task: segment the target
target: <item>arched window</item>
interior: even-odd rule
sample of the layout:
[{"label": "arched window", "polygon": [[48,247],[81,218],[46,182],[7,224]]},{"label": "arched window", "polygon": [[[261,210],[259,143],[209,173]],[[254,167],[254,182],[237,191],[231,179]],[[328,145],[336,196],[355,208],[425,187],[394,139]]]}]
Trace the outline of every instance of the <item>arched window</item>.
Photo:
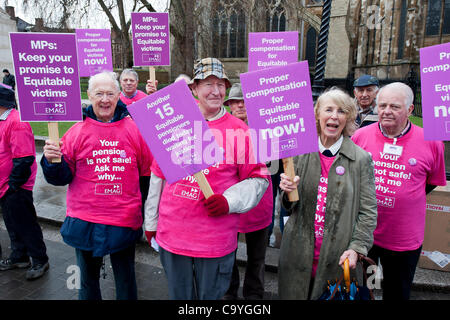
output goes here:
[{"label": "arched window", "polygon": [[219,58],[225,58],[246,57],[246,17],[242,8],[238,2],[229,0],[220,2],[214,12],[214,17],[211,22],[212,38],[212,47],[213,55]]},{"label": "arched window", "polygon": [[317,33],[315,29],[311,27],[310,27],[307,32],[306,40],[305,59],[306,60],[308,61],[309,67],[314,67],[316,62],[316,55],[317,37]]},{"label": "arched window", "polygon": [[268,10],[266,18],[266,32],[275,32],[286,31],[286,21],[285,10],[281,5],[281,1],[270,0],[268,4]]},{"label": "arched window", "polygon": [[[446,1],[438,0],[428,0],[428,10],[426,20],[426,35],[428,36],[439,35],[441,30],[443,34],[450,34],[450,0],[444,0]],[[443,17],[442,26],[442,31],[441,28],[441,17]]]}]

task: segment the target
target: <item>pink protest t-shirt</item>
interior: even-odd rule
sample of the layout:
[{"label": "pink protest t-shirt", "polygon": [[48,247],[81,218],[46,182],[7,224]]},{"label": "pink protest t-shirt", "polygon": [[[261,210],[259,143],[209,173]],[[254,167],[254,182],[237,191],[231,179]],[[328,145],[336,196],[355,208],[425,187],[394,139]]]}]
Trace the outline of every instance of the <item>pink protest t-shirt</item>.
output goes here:
[{"label": "pink protest t-shirt", "polygon": [[329,171],[335,158],[336,157],[327,157],[320,153],[319,153],[321,165],[321,174],[319,182],[317,198],[317,202],[314,227],[315,227],[315,241],[313,263],[312,273],[312,277],[315,277],[320,254],[321,247],[323,240],[325,222],[326,206],[326,201],[328,185],[328,179]]},{"label": "pink protest t-shirt", "polygon": [[352,139],[355,143],[371,154],[374,162],[376,192],[378,212],[377,226],[374,232],[374,244],[392,251],[405,251],[416,250],[422,245],[424,237],[426,206],[426,199],[425,188],[426,184],[437,185],[446,185],[444,155],[444,144],[439,141],[425,141],[422,128],[412,125],[411,130],[397,140],[396,145],[403,148],[401,155],[395,155],[384,153],[384,144],[393,144],[393,139],[387,138],[381,133],[378,123],[357,130]]},{"label": "pink protest t-shirt", "polygon": [[247,233],[257,231],[265,228],[270,225],[272,221],[273,207],[273,188],[271,179],[269,179],[269,185],[265,193],[256,207],[245,213],[240,213],[240,218],[238,230],[239,233]]},{"label": "pink protest t-shirt", "polygon": [[87,221],[95,223],[125,227],[136,229],[142,225],[141,202],[141,196],[139,184],[139,176],[149,176],[151,164],[153,157],[133,120],[128,117],[114,123],[102,123],[87,117],[83,122],[75,124],[62,138],[62,150],[64,158],[68,164],[74,176],[67,193],[67,215]]},{"label": "pink protest t-shirt", "polygon": [[[159,206],[159,214],[156,240],[160,246],[166,250],[176,254],[194,257],[212,258],[224,256],[234,251],[237,246],[237,232],[240,215],[232,213],[215,217],[210,217],[204,204],[204,197],[202,192],[193,176],[189,176],[172,184],[166,184],[162,193]],[[207,122],[214,135],[219,147],[223,148],[225,155],[225,160],[208,168],[203,171],[214,193],[220,194],[233,185],[248,178],[262,177],[268,179],[266,166],[262,164],[258,164],[248,159],[251,144],[249,139],[243,140],[236,138],[244,143],[235,143],[236,136],[248,135],[248,127],[241,121],[227,113],[219,119]],[[165,179],[155,160],[152,166],[152,172],[159,177]],[[209,148],[203,140],[203,149],[205,153]]]},{"label": "pink protest t-shirt", "polygon": [[140,90],[137,90],[136,94],[133,98],[129,98],[125,96],[121,91],[120,96],[120,100],[127,105],[127,106],[144,98],[147,97],[147,94]]},{"label": "pink protest t-shirt", "polygon": [[[13,109],[5,121],[0,121],[0,198],[2,198],[8,189],[9,176],[11,173],[13,166],[12,158],[18,158],[30,156],[36,156],[34,136],[30,124],[27,122],[20,122],[19,114],[17,110]],[[31,167],[31,174],[26,183],[21,186],[21,188],[32,191],[35,181],[37,169],[37,165],[35,161]]]}]

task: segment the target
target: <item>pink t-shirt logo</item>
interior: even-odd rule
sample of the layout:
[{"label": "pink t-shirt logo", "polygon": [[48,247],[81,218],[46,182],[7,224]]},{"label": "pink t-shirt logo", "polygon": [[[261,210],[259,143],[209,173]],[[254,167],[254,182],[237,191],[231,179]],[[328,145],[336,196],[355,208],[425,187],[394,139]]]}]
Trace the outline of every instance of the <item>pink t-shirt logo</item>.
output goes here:
[{"label": "pink t-shirt logo", "polygon": [[323,238],[324,227],[325,221],[326,199],[327,194],[328,178],[321,175],[318,190],[317,204],[315,218],[315,231],[316,241]]},{"label": "pink t-shirt logo", "polygon": [[328,179],[329,171],[333,162],[336,157],[327,157],[319,153],[321,164],[321,174],[318,189],[317,202],[314,225],[315,231],[315,241],[313,263],[312,276],[315,277],[317,267],[324,235],[325,220],[326,208],[326,203],[328,184]]}]

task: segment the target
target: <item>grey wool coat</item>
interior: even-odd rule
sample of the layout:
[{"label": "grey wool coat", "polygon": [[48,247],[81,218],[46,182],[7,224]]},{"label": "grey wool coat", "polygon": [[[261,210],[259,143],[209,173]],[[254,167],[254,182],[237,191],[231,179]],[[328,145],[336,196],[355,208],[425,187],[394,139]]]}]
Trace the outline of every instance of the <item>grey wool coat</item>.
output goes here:
[{"label": "grey wool coat", "polygon": [[[290,215],[283,234],[280,251],[278,275],[279,275],[279,299],[317,299],[326,289],[327,280],[339,278],[342,273],[342,268],[338,265],[339,259],[344,251],[351,249],[366,256],[373,243],[373,232],[376,226],[377,216],[377,208],[373,162],[371,156],[365,151],[353,143],[349,138],[345,137],[340,150],[329,171],[324,233],[314,284],[310,298],[308,296],[313,262],[315,235],[314,225],[319,181],[321,173],[321,166],[318,152],[296,156],[294,160],[295,173],[301,178],[298,187],[299,201],[291,203],[283,196],[283,203]],[[338,175],[335,169],[341,165],[345,170],[344,175]]]}]

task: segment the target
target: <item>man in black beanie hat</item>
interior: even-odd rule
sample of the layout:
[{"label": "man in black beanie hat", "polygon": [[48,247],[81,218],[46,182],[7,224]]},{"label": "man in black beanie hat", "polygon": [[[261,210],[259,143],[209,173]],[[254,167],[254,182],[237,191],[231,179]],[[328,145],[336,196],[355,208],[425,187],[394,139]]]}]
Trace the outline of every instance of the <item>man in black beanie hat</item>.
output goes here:
[{"label": "man in black beanie hat", "polygon": [[10,74],[8,69],[3,69],[4,76],[3,79],[3,84],[5,84],[9,86],[14,90],[15,90],[15,79],[14,75]]},{"label": "man in black beanie hat", "polygon": [[[0,205],[11,243],[11,253],[9,257],[0,261],[0,271],[4,271],[19,268],[29,268],[26,274],[26,280],[41,278],[49,268],[48,258],[41,228],[38,223],[34,205],[32,191],[35,181],[37,169],[34,137],[30,124],[26,122],[21,122],[18,111],[14,109],[16,105],[14,91],[5,85],[0,84]],[[32,264],[29,262],[32,257]]]}]

